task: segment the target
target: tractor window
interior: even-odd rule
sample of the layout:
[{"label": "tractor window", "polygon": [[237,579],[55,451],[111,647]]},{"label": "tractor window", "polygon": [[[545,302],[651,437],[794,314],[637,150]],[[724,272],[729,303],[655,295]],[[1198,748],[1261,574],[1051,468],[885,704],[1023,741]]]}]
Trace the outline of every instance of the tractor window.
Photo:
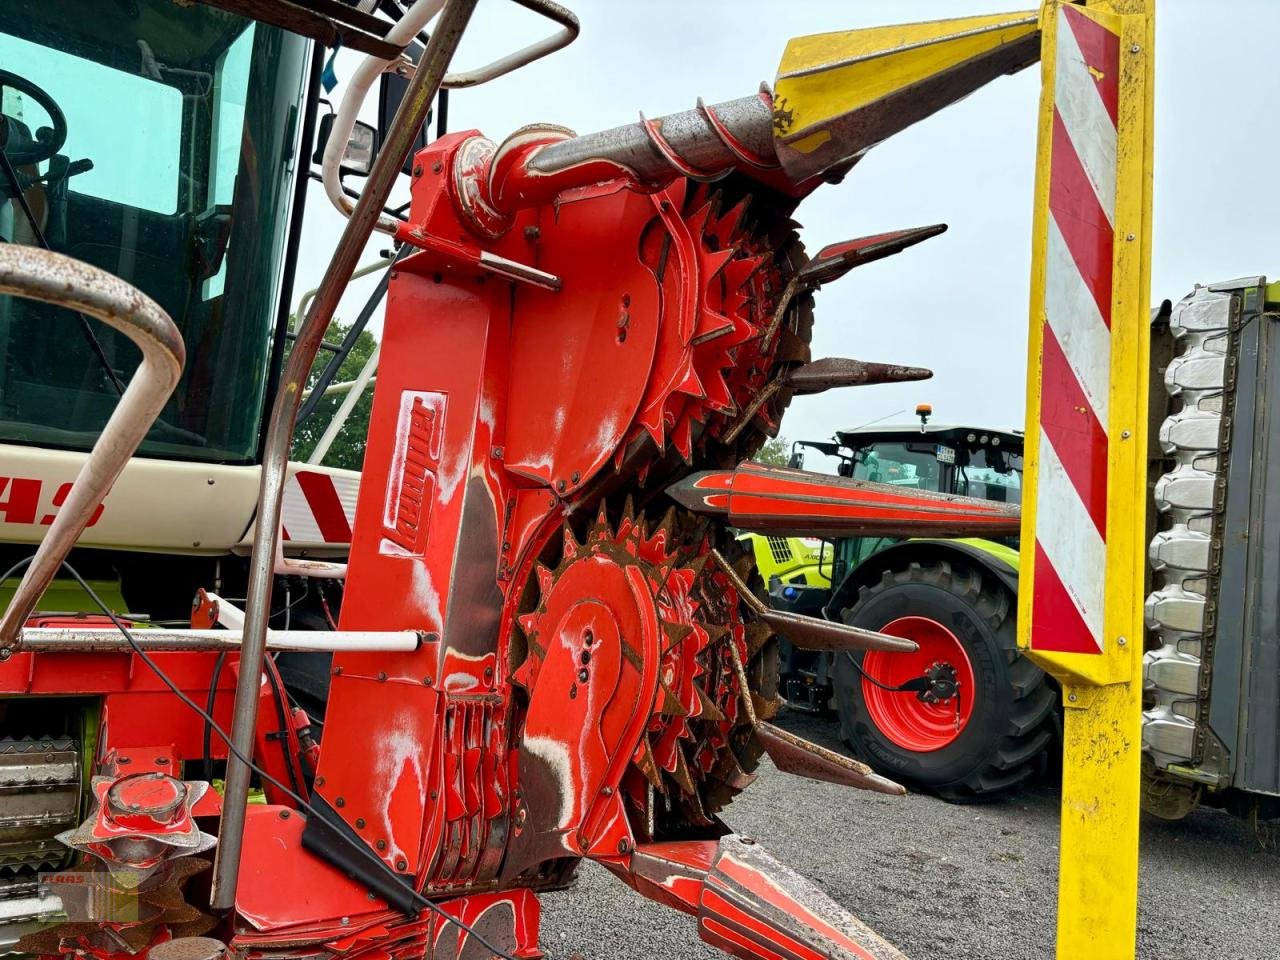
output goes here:
[{"label": "tractor window", "polygon": [[1011,503],[1021,503],[1023,459],[1022,455],[1005,449],[990,450],[982,447],[974,447],[969,452],[969,463],[957,468],[955,478],[955,493],[986,500]]},{"label": "tractor window", "polygon": [[[141,456],[233,463],[256,459],[278,310],[308,56],[308,40],[209,5],[156,0],[105,3],[100,0],[7,0],[0,4],[0,146],[16,171],[16,183],[0,175],[0,241],[37,245],[41,234],[50,248],[118,275],[155,300],[174,320],[186,345],[187,363],[179,385],[139,450]],[[93,320],[86,323],[66,309],[6,296],[0,297],[0,442],[87,451],[97,438],[139,362],[139,353],[127,338]]]},{"label": "tractor window", "polygon": [[853,478],[895,485],[934,491],[939,489],[940,467],[936,458],[936,446],[931,443],[899,443],[888,442],[873,444],[859,449],[855,454]]}]

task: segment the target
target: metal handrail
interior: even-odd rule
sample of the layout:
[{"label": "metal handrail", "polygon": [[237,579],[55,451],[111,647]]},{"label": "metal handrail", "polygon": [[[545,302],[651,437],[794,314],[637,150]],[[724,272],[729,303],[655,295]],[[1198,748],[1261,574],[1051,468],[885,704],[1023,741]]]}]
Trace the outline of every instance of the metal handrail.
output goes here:
[{"label": "metal handrail", "polygon": [[94,317],[129,337],[142,353],[142,361],[76,478],[0,621],[0,659],[6,659],[20,644],[22,627],[96,510],[159,415],[178,382],[185,360],[185,347],[177,327],[163,309],[131,284],[98,268],[62,254],[23,245],[0,244],[0,293],[41,301]]},{"label": "metal handrail", "polygon": [[[332,124],[321,163],[321,178],[327,195],[337,210],[345,216],[350,216],[354,206],[351,199],[344,193],[340,177],[340,164],[361,107],[374,81],[385,72],[394,71],[402,77],[411,78],[420,68],[405,56],[389,61],[370,55],[360,65],[351,78]],[[551,35],[479,68],[446,75],[439,86],[446,89],[472,87],[496,79],[565,47],[577,39],[581,26],[573,13],[552,0],[512,0],[517,4],[559,24],[561,29]],[[434,18],[443,0],[418,0],[387,34],[387,39],[407,43]],[[375,229],[394,236],[402,221],[380,214]]]},{"label": "metal handrail", "polygon": [[502,76],[566,47],[576,39],[580,31],[579,21],[571,11],[551,0],[513,0],[516,4],[536,13],[560,25],[561,29],[547,37],[477,69],[446,75],[441,86],[449,90],[479,85]]},{"label": "metal handrail", "polygon": [[[146,629],[128,639],[116,628],[77,627],[73,628],[24,628],[22,650],[47,653],[128,652],[138,649],[151,652],[239,651],[243,643],[240,631],[233,629]],[[414,630],[387,631],[273,630],[268,633],[268,648],[275,651],[298,652],[411,652],[420,646],[421,636]]]}]

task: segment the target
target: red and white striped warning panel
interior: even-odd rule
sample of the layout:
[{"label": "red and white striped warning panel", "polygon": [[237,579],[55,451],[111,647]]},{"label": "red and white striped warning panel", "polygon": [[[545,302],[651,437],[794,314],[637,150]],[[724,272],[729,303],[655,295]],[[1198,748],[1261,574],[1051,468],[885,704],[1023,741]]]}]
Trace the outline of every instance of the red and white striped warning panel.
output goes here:
[{"label": "red and white striped warning panel", "polygon": [[283,540],[296,544],[347,544],[351,543],[360,476],[333,475],[319,471],[297,470],[286,482],[283,495],[282,516]]},{"label": "red and white striped warning panel", "polygon": [[1103,650],[1108,454],[1108,402],[1112,348],[1111,322],[1114,227],[1116,204],[1119,35],[1074,7],[1062,6],[1058,13],[1050,165],[1038,448],[1039,464],[1035,517],[1034,597],[1032,603],[1032,647],[1037,650],[1098,654]]}]

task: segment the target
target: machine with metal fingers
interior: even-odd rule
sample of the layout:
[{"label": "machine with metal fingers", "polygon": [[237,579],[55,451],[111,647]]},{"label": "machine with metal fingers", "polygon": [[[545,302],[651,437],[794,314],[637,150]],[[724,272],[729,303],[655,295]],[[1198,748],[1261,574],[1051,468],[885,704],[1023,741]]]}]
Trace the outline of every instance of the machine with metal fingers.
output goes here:
[{"label": "machine with metal fingers", "polygon": [[[264,444],[257,527],[244,614],[214,595],[200,598],[197,617],[229,629],[136,629],[108,610],[114,629],[27,626],[34,604],[155,412],[126,409],[152,378],[140,372],[52,525],[0,625],[0,683],[45,717],[66,697],[98,701],[105,675],[143,676],[146,696],[105,696],[74,784],[89,781],[82,821],[55,834],[16,837],[103,895],[17,938],[17,950],[51,956],[443,958],[538,957],[538,892],[564,885],[581,858],[597,860],[645,895],[697,916],[702,939],[740,958],[893,958],[898,951],[720,817],[766,752],[780,770],[894,795],[904,790],[857,762],[807,743],[769,723],[778,706],[776,636],[815,650],[911,651],[902,638],[769,610],[750,558],[727,525],[815,528],[827,533],[1011,532],[1018,516],[997,504],[860,482],[815,487],[803,472],[739,466],[773,433],[793,393],[920,376],[916,369],[809,357],[814,288],[938,231],[933,227],[836,243],[807,261],[790,215],[803,196],[843,176],[871,145],[1040,55],[1036,15],[1000,15],[792,40],[772,91],[584,137],[550,125],[527,126],[497,145],[472,130],[442,136],[416,153],[407,223],[381,210],[476,2],[420,0],[387,40],[432,31],[398,115],[351,216],[284,369]],[[364,240],[377,228],[404,246],[392,272],[374,403],[338,630],[308,635],[268,629],[286,457],[304,379]],[[0,246],[0,290],[78,307],[109,322],[147,316],[172,367],[183,352],[161,310],[135,291],[97,309],[112,280],[53,254]],[[268,651],[302,647],[333,652],[322,742],[307,742],[287,714]],[[199,742],[206,729],[227,740],[225,785],[210,790]],[[236,696],[214,682],[206,705],[189,693],[209,686],[218,651],[229,652]],[[330,144],[342,144],[356,109],[343,105]],[[570,25],[573,19],[545,0],[519,0]],[[270,7],[297,26],[302,8],[283,1]],[[256,781],[267,803],[248,802]]]}]

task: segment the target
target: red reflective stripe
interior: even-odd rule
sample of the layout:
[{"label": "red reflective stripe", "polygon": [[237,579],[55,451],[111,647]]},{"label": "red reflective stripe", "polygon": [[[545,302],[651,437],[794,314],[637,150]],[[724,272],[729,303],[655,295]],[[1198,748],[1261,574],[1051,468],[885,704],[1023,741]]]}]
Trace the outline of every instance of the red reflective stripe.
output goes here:
[{"label": "red reflective stripe", "polygon": [[343,543],[351,541],[352,531],[332,479],[325,474],[300,470],[295,476],[325,543]]},{"label": "red reflective stripe", "polygon": [[1108,438],[1065,355],[1052,328],[1045,324],[1042,364],[1042,395],[1040,421],[1070,480],[1104,541],[1106,537]]},{"label": "red reflective stripe", "polygon": [[1093,68],[1093,75],[1098,92],[1113,123],[1118,123],[1119,36],[1072,7],[1068,6],[1064,8],[1065,16],[1088,67]]},{"label": "red reflective stripe", "polygon": [[1097,304],[1104,322],[1109,330],[1111,322],[1112,269],[1114,233],[1067,132],[1060,115],[1055,108],[1053,124],[1049,210],[1059,228],[1074,262]]},{"label": "red reflective stripe", "polygon": [[1034,590],[1032,616],[1033,650],[1095,654],[1100,653],[1100,639],[1095,637],[1083,619],[1076,605],[1041,546],[1037,542],[1034,569]]},{"label": "red reflective stripe", "polygon": [[288,531],[286,527],[285,528],[282,523],[281,529],[282,533],[282,539],[286,541],[291,539]]}]

